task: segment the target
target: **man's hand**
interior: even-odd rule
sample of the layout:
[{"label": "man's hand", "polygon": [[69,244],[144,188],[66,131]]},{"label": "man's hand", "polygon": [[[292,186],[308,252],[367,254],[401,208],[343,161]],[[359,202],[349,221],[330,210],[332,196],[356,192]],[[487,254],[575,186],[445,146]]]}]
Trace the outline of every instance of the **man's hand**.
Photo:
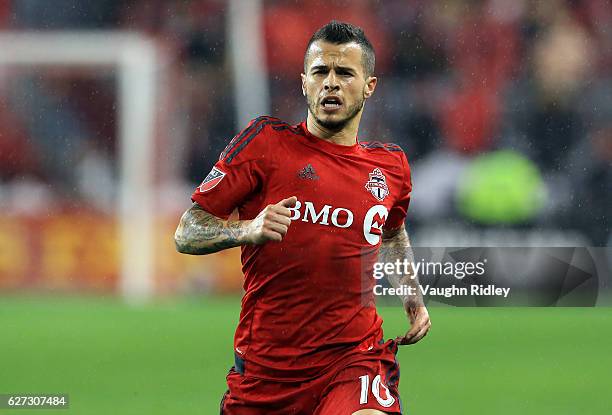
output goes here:
[{"label": "man's hand", "polygon": [[271,241],[280,242],[286,234],[291,223],[291,212],[289,208],[294,207],[297,201],[297,197],[293,196],[275,204],[266,206],[258,215],[255,219],[251,220],[247,225],[247,234],[246,238],[249,244],[262,244]]},{"label": "man's hand", "polygon": [[395,338],[399,345],[407,345],[416,343],[424,337],[428,332],[431,326],[431,323],[427,309],[423,304],[419,306],[407,306],[406,311],[411,324],[411,329],[403,336]]}]

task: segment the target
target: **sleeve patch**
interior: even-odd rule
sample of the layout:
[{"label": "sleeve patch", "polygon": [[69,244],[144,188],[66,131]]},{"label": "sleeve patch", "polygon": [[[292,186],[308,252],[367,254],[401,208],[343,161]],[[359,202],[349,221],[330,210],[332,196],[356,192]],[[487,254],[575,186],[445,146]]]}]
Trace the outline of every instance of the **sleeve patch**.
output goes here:
[{"label": "sleeve patch", "polygon": [[201,193],[209,191],[218,185],[223,179],[227,174],[216,167],[213,167],[210,173],[206,177],[203,181],[198,188]]}]

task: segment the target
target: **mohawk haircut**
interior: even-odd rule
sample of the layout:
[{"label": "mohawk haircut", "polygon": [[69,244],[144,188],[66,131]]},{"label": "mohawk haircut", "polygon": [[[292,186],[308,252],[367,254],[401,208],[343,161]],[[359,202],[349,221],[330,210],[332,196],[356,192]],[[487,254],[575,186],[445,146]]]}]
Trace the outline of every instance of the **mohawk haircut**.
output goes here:
[{"label": "mohawk haircut", "polygon": [[357,26],[347,23],[333,20],[316,31],[308,43],[304,59],[304,72],[306,73],[310,47],[316,41],[325,41],[337,45],[354,42],[358,44],[362,50],[362,64],[365,76],[370,76],[374,73],[375,63],[375,53],[372,45],[365,35],[363,29]]}]

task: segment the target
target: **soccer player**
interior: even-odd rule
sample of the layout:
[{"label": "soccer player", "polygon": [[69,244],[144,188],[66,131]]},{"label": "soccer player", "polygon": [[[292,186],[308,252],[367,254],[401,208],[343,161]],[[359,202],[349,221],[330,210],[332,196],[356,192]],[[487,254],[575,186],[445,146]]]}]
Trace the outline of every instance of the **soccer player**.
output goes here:
[{"label": "soccer player", "polygon": [[[256,118],[229,142],[213,169],[192,195],[193,206],[183,214],[175,235],[177,250],[189,254],[207,254],[240,245],[245,294],[234,342],[235,363],[227,377],[228,389],[221,402],[221,414],[270,415],[351,415],[400,414],[402,410],[398,392],[399,370],[395,357],[398,345],[416,343],[429,331],[430,319],[419,293],[402,298],[411,326],[405,335],[384,342],[381,321],[373,301],[372,252],[385,262],[413,260],[404,222],[411,194],[410,170],[405,154],[397,145],[362,141],[356,137],[365,101],[373,95],[378,79],[373,75],[375,60],[373,48],[361,29],[350,24],[332,21],[314,33],[305,52],[302,91],[308,106],[307,119],[296,126],[268,116]],[[389,276],[394,285],[418,286],[415,274]],[[240,220],[227,219],[236,208]]]}]

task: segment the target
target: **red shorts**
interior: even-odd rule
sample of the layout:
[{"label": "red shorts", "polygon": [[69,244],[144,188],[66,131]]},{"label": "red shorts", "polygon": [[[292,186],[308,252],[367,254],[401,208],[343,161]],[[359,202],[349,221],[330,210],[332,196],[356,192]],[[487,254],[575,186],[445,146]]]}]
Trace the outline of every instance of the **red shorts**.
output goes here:
[{"label": "red shorts", "polygon": [[388,414],[402,414],[398,388],[399,382],[399,366],[396,360],[397,344],[393,339],[375,346],[369,350],[359,350],[340,361],[320,377],[303,382],[281,382],[250,377],[239,374],[233,366],[227,377],[228,390],[225,394],[221,403],[221,415],[349,415],[361,409],[377,409]]}]

